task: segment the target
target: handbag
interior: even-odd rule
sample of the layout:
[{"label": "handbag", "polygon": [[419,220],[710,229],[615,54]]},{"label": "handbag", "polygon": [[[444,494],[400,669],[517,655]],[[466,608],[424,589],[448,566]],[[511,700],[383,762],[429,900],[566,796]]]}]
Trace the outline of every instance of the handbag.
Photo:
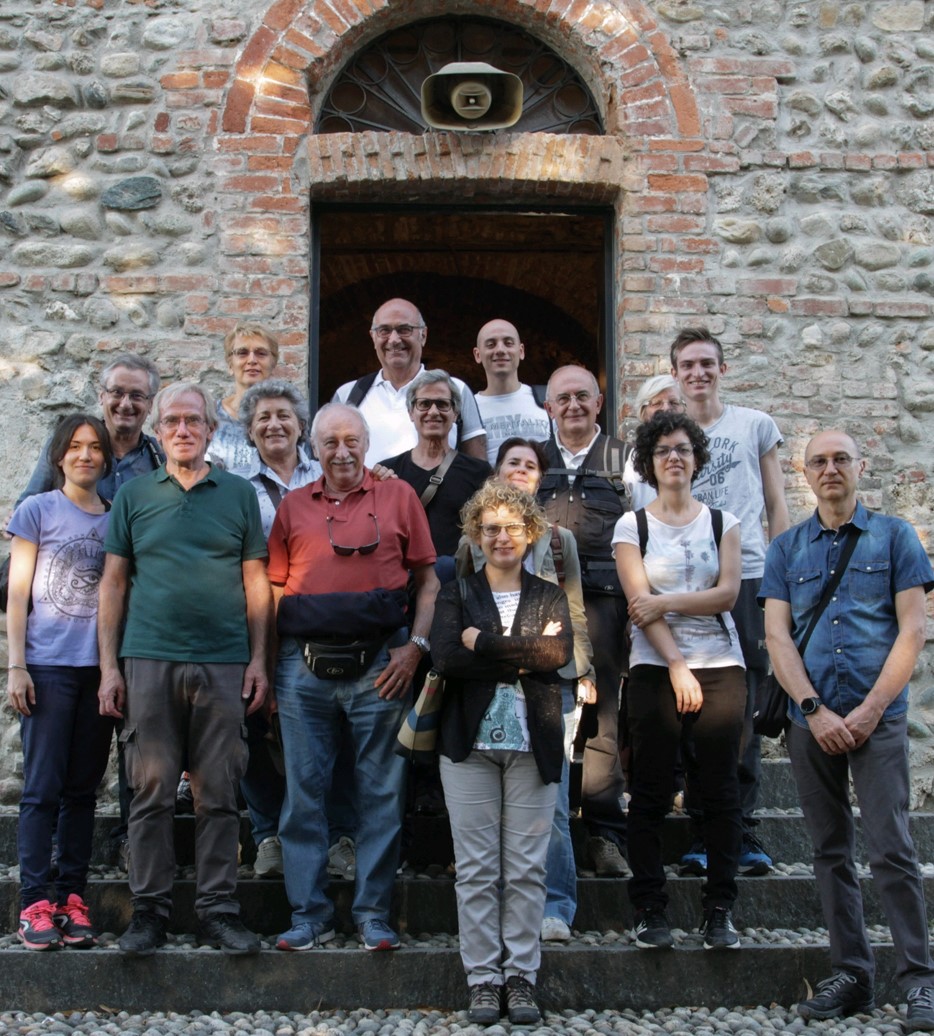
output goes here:
[{"label": "handbag", "polygon": [[444,682],[443,676],[432,668],[427,674],[421,691],[405,718],[397,736],[396,753],[414,762],[430,762],[435,754]]},{"label": "handbag", "polygon": [[[778,738],[787,730],[790,723],[787,714],[789,696],[779,682],[774,672],[770,672],[757,694],[756,708],[753,714],[753,730],[755,734],[771,738]],[[803,659],[806,648],[820,618],[837,588],[853,553],[861,530],[852,523],[848,530],[846,542],[836,569],[821,595],[802,640],[797,646],[799,654]]]}]

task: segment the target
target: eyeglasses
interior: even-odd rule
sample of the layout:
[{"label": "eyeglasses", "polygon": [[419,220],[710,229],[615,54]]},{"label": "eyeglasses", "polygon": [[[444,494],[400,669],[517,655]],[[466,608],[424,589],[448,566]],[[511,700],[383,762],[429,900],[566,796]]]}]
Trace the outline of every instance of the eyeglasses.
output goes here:
[{"label": "eyeglasses", "polygon": [[677,412],[685,411],[685,403],[679,399],[660,399],[662,400],[652,401],[645,405],[644,409],[652,411],[655,413],[667,410]]},{"label": "eyeglasses", "polygon": [[816,472],[823,471],[831,461],[836,469],[845,469],[859,459],[844,453],[840,453],[829,457],[819,456],[813,457],[805,461],[805,467]]},{"label": "eyeglasses", "polygon": [[693,455],[694,449],[692,445],[688,443],[683,443],[671,446],[659,445],[653,448],[652,452],[652,456],[657,459],[667,459],[671,453],[675,453],[680,459],[686,459]]},{"label": "eyeglasses", "polygon": [[270,350],[266,348],[255,348],[239,347],[232,350],[228,355],[240,360],[245,360],[251,355],[260,360],[265,360],[270,358],[272,354]]},{"label": "eyeglasses", "polygon": [[126,391],[121,388],[113,388],[103,387],[102,391],[112,399],[118,403],[122,402],[127,397],[131,403],[139,405],[147,402],[153,398],[153,396],[139,391]]},{"label": "eyeglasses", "polygon": [[329,540],[331,546],[335,554],[345,557],[351,556],[358,551],[361,556],[372,554],[380,544],[380,533],[377,520],[375,514],[370,513],[369,517],[373,520],[376,533],[376,540],[370,543],[360,546],[355,546],[341,545],[334,542],[331,531],[331,524],[333,520],[333,516],[328,515],[326,518]]},{"label": "eyeglasses", "polygon": [[527,533],[527,526],[523,523],[509,523],[504,525],[496,524],[482,524],[480,527],[481,534],[488,538],[493,539],[498,537],[503,530],[512,538],[516,539],[524,537]]},{"label": "eyeglasses", "polygon": [[594,394],[589,391],[580,391],[575,393],[563,393],[559,394],[555,397],[554,402],[558,407],[563,408],[569,406],[572,400],[577,402],[580,406],[585,406],[594,398]]},{"label": "eyeglasses", "polygon": [[433,406],[442,414],[450,412],[453,408],[453,400],[449,399],[437,399],[420,397],[413,400],[413,408],[422,413],[427,413]]},{"label": "eyeglasses", "polygon": [[383,340],[388,339],[394,331],[402,339],[409,338],[416,330],[423,329],[426,325],[397,324],[399,325],[380,325],[372,327],[371,330],[379,339]]},{"label": "eyeglasses", "polygon": [[159,424],[164,428],[170,431],[176,431],[183,422],[189,430],[196,431],[202,428],[206,423],[206,419],[198,415],[179,416],[171,415],[160,419]]}]

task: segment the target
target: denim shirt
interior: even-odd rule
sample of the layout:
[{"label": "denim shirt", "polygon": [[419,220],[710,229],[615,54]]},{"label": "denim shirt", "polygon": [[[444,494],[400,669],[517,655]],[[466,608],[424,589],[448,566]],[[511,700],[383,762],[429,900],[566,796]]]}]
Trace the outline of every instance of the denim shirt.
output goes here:
[{"label": "denim shirt", "polygon": [[[152,472],[160,466],[164,459],[164,455],[155,438],[141,433],[139,444],[118,460],[115,456],[113,467],[109,475],[102,478],[98,484],[98,492],[104,499],[112,501],[120,486],[138,476]],[[28,484],[16,502],[16,507],[28,497],[54,489],[53,473],[48,454],[51,438],[44,446]]]},{"label": "denim shirt", "polygon": [[[819,620],[806,649],[804,661],[809,677],[825,706],[844,717],[867,697],[883,667],[899,632],[894,595],[920,585],[926,593],[934,587],[934,571],[913,527],[902,519],[869,512],[859,502],[851,523],[862,530],[842,580]],[[837,531],[823,528],[815,512],[812,517],[781,534],[770,544],[758,599],[761,604],[767,597],[791,604],[791,635],[796,644],[802,639],[831,572],[839,562],[847,537],[850,522]],[[885,710],[883,719],[897,717],[907,712],[908,688],[907,684]],[[789,697],[789,717],[799,726],[808,726],[797,704]]]}]

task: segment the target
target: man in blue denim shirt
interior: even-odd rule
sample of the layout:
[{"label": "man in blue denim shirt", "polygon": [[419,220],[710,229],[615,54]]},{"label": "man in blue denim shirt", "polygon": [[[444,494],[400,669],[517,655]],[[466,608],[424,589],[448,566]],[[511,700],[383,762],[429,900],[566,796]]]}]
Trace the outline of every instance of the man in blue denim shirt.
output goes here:
[{"label": "man in blue denim shirt", "polygon": [[[790,697],[788,747],[803,813],[814,847],[814,868],[829,935],[833,976],[817,984],[815,995],[797,1006],[803,1018],[830,1018],[870,1010],[874,1005],[874,961],[865,928],[860,886],[853,854],[855,831],[849,800],[849,775],[853,777],[872,876],[895,943],[898,982],[908,995],[907,1025],[913,1031],[934,1031],[934,979],[922,885],[908,823],[909,781],[907,719],[908,682],[925,641],[925,594],[934,587],[934,572],[913,528],[903,520],[867,511],[857,499],[858,481],[866,466],[853,439],[839,430],[816,434],[805,451],[804,474],[819,503],[815,514],[778,537],[769,547],[759,601],[764,601],[767,642],[775,673]],[[859,536],[841,581],[816,625],[803,659],[797,649],[827,583],[838,564],[849,535]]]}]

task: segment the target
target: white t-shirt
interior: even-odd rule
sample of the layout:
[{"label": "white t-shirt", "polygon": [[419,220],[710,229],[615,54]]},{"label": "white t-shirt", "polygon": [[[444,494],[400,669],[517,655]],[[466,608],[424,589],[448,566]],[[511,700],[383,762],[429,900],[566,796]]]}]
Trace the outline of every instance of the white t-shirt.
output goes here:
[{"label": "white t-shirt", "polygon": [[521,437],[535,441],[546,441],[550,435],[550,420],[545,410],[536,403],[531,386],[522,384],[516,392],[500,395],[477,394],[476,401],[487,435],[488,462],[493,466],[501,443],[512,437]]},{"label": "white t-shirt", "polygon": [[[381,369],[373,384],[358,406],[369,427],[370,444],[365,457],[365,463],[369,468],[383,459],[408,451],[416,446],[418,438],[406,406],[406,392],[411,381],[397,390],[384,377]],[[473,392],[460,379],[451,377],[462,395],[461,434],[462,442],[485,433]],[[333,402],[346,402],[356,382],[342,384],[334,394]],[[449,437],[449,445],[455,449],[458,444],[458,432],[456,422],[452,427]],[[425,369],[423,364],[419,370],[419,375]]]},{"label": "white t-shirt", "polygon": [[692,495],[708,506],[731,512],[740,520],[742,543],[742,579],[762,578],[767,542],[762,523],[764,499],[760,460],[769,450],[783,442],[778,426],[770,416],[758,410],[739,406],[726,405],[720,418],[704,430],[709,439],[710,461],[702,470],[692,487]]},{"label": "white t-shirt", "polygon": [[636,474],[633,463],[634,450],[630,450],[625,460],[623,475],[623,480],[630,494],[631,500],[631,509],[635,511],[645,507],[656,499],[657,491]]},{"label": "white t-shirt", "polygon": [[[709,508],[705,506],[691,522],[684,526],[670,526],[647,512],[648,534],[647,549],[643,561],[650,588],[656,594],[693,592],[713,588],[719,579],[720,565]],[[665,618],[676,644],[689,668],[718,668],[736,665],[746,668],[732,616],[727,612],[723,614],[728,634],[724,631],[715,615],[696,616],[667,613]],[[668,667],[663,658],[654,648],[642,630],[633,625],[629,666],[644,664]],[[635,512],[627,512],[618,521],[614,530],[612,542],[640,545]],[[736,515],[723,511],[723,535],[739,523]]]}]

